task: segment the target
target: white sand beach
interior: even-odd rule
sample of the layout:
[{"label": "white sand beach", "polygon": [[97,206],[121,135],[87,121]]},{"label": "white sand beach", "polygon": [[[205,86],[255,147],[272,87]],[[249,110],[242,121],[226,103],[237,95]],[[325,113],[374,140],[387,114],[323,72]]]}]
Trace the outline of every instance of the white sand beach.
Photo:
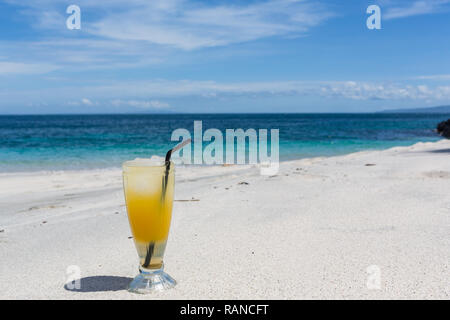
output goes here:
[{"label": "white sand beach", "polygon": [[[420,143],[410,147],[399,147],[382,151],[367,151],[336,157],[306,159],[281,163],[279,174],[273,177],[261,176],[257,167],[177,167],[176,192],[172,223],[165,259],[166,271],[179,282],[175,289],[145,296],[128,293],[125,288],[138,271],[138,261],[127,219],[122,188],[121,169],[54,172],[12,173],[0,174],[0,298],[5,299],[338,299],[403,299],[407,298],[450,299],[450,141],[443,140],[435,143]],[[80,266],[81,274],[81,290],[66,289],[67,268],[72,265]],[[374,284],[379,270],[380,287]]]}]

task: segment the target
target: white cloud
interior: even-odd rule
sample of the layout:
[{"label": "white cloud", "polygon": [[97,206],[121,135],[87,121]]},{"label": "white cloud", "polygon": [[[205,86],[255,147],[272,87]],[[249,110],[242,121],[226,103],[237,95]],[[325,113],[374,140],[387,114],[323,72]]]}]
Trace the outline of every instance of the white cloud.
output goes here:
[{"label": "white cloud", "polygon": [[[63,87],[58,89],[59,99],[68,99],[76,102],[66,103],[68,105],[102,106],[109,105],[117,107],[128,107],[146,109],[162,109],[172,107],[165,100],[182,100],[194,98],[209,99],[220,99],[224,97],[242,97],[253,98],[269,96],[273,97],[302,96],[317,97],[333,100],[338,99],[361,101],[375,100],[394,101],[450,101],[450,86],[432,86],[424,84],[369,82],[345,81],[299,81],[245,82],[185,81],[154,80],[154,81],[114,82],[107,85],[92,85],[81,87]],[[37,99],[55,103],[60,103],[55,96],[55,91],[50,89],[32,91],[0,92],[0,96],[7,94],[10,99],[23,101],[24,97],[32,101]],[[149,95],[153,99],[148,99]]]},{"label": "white cloud", "polygon": [[220,83],[213,81],[156,81],[147,83],[137,83],[133,85],[135,94],[138,95],[148,93],[162,97],[177,97],[188,96],[217,97],[225,95],[239,95],[243,96],[266,95],[290,95],[315,96],[319,95],[325,98],[342,98],[354,100],[414,100],[437,99],[450,99],[450,86],[429,87],[425,85],[418,85],[364,82],[346,81],[293,81]]},{"label": "white cloud", "polygon": [[[334,15],[316,0],[267,0],[255,2],[238,2],[231,4],[227,1],[203,2],[180,0],[128,0],[125,6],[123,1],[108,1],[108,4],[87,0],[78,0],[76,4],[81,7],[82,17],[86,17],[88,13],[97,13],[82,19],[82,30],[74,36],[74,31],[67,30],[65,23],[65,1],[51,1],[7,0],[20,8],[16,11],[25,14],[33,27],[45,29],[40,40],[32,41],[16,41],[10,40],[0,42],[0,49],[2,56],[13,57],[16,63],[23,63],[43,73],[54,71],[56,67],[49,68],[44,65],[49,62],[67,72],[106,68],[132,68],[158,64],[169,61],[180,50],[190,50],[208,47],[226,46],[230,44],[251,41],[269,37],[293,37],[302,35]],[[39,68],[32,63],[43,62]],[[4,58],[11,63],[11,58]]]},{"label": "white cloud", "polygon": [[377,83],[359,83],[350,81],[348,82],[336,83],[327,85],[322,88],[322,95],[329,97],[341,97],[354,100],[420,100],[444,98],[450,98],[442,89],[445,87],[430,88],[425,85],[401,85]]},{"label": "white cloud", "polygon": [[422,0],[418,1],[408,1],[408,5],[398,7],[394,7],[388,8],[387,12],[383,14],[383,19],[389,20],[390,19],[402,18],[419,15],[438,13],[443,11],[443,6],[450,3],[450,0]]},{"label": "white cloud", "polygon": [[26,63],[16,62],[4,61],[0,61],[0,75],[21,74],[42,74],[50,72],[59,68],[53,65],[47,64],[40,64]]},{"label": "white cloud", "polygon": [[121,107],[130,107],[140,109],[165,109],[170,108],[169,104],[165,102],[157,100],[151,100],[123,99],[105,100],[103,96],[100,100],[93,101],[87,98],[83,98],[80,100],[73,100],[65,102],[64,105],[71,106],[71,107],[76,106],[109,106],[109,105],[120,108]]},{"label": "white cloud", "polygon": [[78,101],[69,101],[65,103],[65,105],[70,106],[79,106],[82,104]]},{"label": "white cloud", "polygon": [[[222,46],[234,43],[238,43],[276,36],[285,36],[302,35],[311,28],[318,25],[334,15],[329,11],[317,0],[274,0],[230,2],[224,1],[206,2],[182,0],[128,0],[124,6],[123,1],[110,1],[106,3],[87,0],[78,0],[77,4],[81,9],[83,15],[84,10],[96,13],[95,17],[88,20],[83,19],[82,30],[98,37],[125,41],[135,40],[187,50],[209,47]],[[46,0],[37,2],[33,1],[27,1],[7,0],[25,8],[22,12],[28,15],[33,15],[36,27],[51,28],[58,34],[68,33],[65,27],[65,16],[61,15],[61,4]]]},{"label": "white cloud", "polygon": [[117,99],[112,101],[111,100],[111,105],[118,107],[124,106],[128,106],[141,109],[165,109],[170,107],[171,106],[167,103],[156,100],[144,101],[146,100],[123,100]]},{"label": "white cloud", "polygon": [[[125,41],[82,39],[65,39],[51,38],[46,40],[34,41],[4,41],[0,42],[0,50],[4,55],[0,61],[0,73],[6,73],[6,71],[18,73],[47,73],[58,69],[62,69],[66,72],[76,71],[76,72],[102,69],[117,68],[132,68],[161,63],[167,57],[168,52],[160,47],[157,51],[155,47],[148,44]],[[44,61],[51,61],[51,64],[43,62]]]},{"label": "white cloud", "polygon": [[166,45],[182,49],[189,50],[206,47],[220,46],[274,36],[297,35],[302,34],[332,16],[330,12],[326,11],[317,1],[269,0],[261,2],[244,2],[231,4],[224,2],[219,5],[208,5],[180,0],[167,2],[157,0],[144,4],[139,1],[137,6],[129,5],[130,9],[115,13],[97,21],[89,31],[97,35],[114,39],[129,40],[138,40],[160,45]]},{"label": "white cloud", "polygon": [[83,98],[78,100],[73,100],[65,102],[64,104],[68,106],[94,106],[98,105],[98,102],[94,102],[87,98]]},{"label": "white cloud", "polygon": [[89,106],[95,105],[94,104],[91,100],[86,98],[82,98],[81,100],[82,104]]},{"label": "white cloud", "polygon": [[444,80],[450,80],[450,74],[442,74],[438,75],[427,75],[419,76],[412,79],[425,80],[437,80],[435,81]]}]

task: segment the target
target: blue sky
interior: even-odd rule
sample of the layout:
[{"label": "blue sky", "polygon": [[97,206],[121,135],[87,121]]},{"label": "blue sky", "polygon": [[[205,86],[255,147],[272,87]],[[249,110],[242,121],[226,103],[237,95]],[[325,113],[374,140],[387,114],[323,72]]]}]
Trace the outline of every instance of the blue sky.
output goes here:
[{"label": "blue sky", "polygon": [[[146,112],[370,112],[384,109],[422,107],[450,104],[450,0],[405,1],[401,0],[366,1],[310,0],[221,1],[163,0],[94,1],[88,0],[0,0],[0,114]],[[366,27],[367,7],[373,3],[381,7],[382,30],[370,30]],[[81,9],[81,30],[66,29],[66,7],[76,3]]]}]

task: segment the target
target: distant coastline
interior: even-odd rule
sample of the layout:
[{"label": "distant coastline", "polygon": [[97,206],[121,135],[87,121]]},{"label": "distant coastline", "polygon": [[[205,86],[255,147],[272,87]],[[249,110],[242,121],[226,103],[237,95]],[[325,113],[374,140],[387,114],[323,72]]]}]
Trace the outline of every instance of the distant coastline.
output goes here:
[{"label": "distant coastline", "polygon": [[140,115],[171,116],[193,116],[197,115],[218,116],[245,115],[327,115],[366,115],[389,114],[403,114],[407,113],[414,114],[450,114],[450,105],[446,105],[442,106],[417,108],[397,109],[386,109],[378,111],[357,112],[353,111],[349,112],[271,112],[190,112],[170,111],[166,110],[162,111],[134,112],[102,112],[98,113],[94,112],[66,113],[0,113],[0,117],[37,117],[58,116],[62,117],[69,116],[133,116]]},{"label": "distant coastline", "polygon": [[431,114],[429,113],[438,114],[450,114],[450,105],[448,106],[441,106],[422,108],[401,109],[384,110],[377,113],[426,113]]}]

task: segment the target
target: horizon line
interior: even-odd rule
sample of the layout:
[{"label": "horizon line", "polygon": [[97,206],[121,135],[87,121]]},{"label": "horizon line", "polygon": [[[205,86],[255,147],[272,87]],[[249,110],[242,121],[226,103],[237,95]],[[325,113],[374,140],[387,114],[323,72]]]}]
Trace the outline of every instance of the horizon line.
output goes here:
[{"label": "horizon line", "polygon": [[351,112],[344,111],[342,112],[213,112],[215,113],[207,112],[178,112],[166,113],[154,112],[156,113],[148,112],[135,112],[113,113],[105,112],[101,113],[31,113],[9,114],[4,114],[0,113],[0,116],[75,116],[80,115],[84,116],[113,115],[197,115],[195,114],[204,115],[222,115],[245,114],[249,114],[262,115],[266,114],[270,115],[277,114],[429,114],[450,114],[450,112],[437,112],[429,111],[431,112],[417,111],[415,112],[410,109],[405,109],[405,112],[398,109],[394,109],[391,113],[390,110]]}]

